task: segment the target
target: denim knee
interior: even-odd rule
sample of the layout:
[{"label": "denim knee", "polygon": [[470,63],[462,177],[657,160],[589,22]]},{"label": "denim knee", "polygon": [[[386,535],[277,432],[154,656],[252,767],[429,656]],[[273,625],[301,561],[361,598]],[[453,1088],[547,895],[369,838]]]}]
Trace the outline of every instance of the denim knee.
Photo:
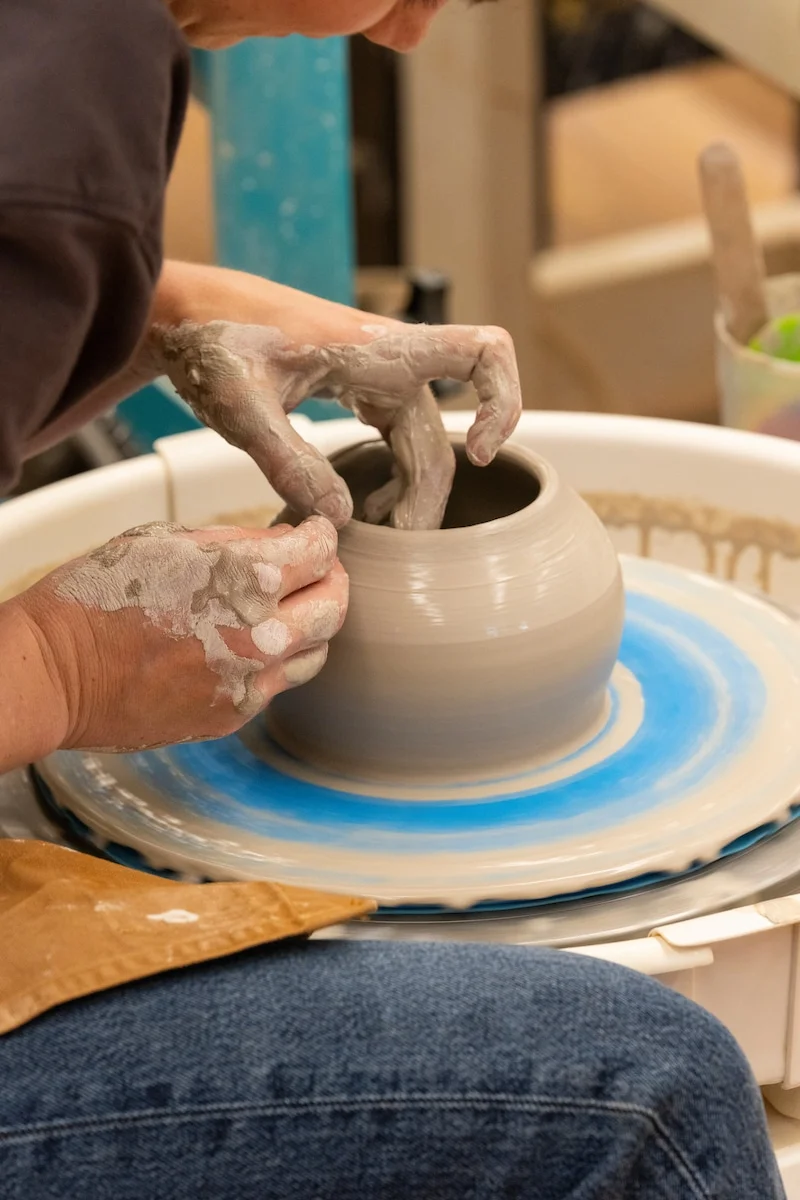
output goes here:
[{"label": "denim knee", "polygon": [[711,1015],[654,980],[590,957],[521,947],[465,945],[312,942],[279,947],[145,981],[56,1010],[0,1042],[0,1074],[11,1082],[0,1097],[4,1170],[31,1196],[149,1197],[144,1175],[165,1172],[175,1197],[234,1194],[242,1197],[272,1195],[282,1200],[435,1195],[442,1200],[527,1194],[558,1200],[569,1196],[765,1200],[781,1196],[757,1088],[743,1056],[731,1037]]}]

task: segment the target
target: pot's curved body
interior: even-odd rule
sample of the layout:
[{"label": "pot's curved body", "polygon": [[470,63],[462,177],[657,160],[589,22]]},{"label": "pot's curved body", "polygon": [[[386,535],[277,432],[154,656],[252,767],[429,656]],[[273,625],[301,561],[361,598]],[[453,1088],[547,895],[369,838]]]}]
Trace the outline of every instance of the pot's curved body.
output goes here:
[{"label": "pot's curved body", "polygon": [[[581,498],[560,480],[552,467],[527,450],[509,444],[490,468],[470,468],[460,456],[452,503],[460,527],[413,533],[351,521],[340,534],[340,557],[351,578],[350,606],[344,627],[331,644],[327,666],[310,684],[277,697],[266,714],[272,735],[296,757],[358,779],[403,779],[427,782],[497,778],[566,753],[586,741],[603,722],[607,703],[607,686],[619,649],[624,613],[623,590],[618,560],[604,527]],[[517,502],[520,495],[533,499],[517,511],[464,527],[464,520],[479,520]],[[382,453],[373,442],[344,455]]]}]

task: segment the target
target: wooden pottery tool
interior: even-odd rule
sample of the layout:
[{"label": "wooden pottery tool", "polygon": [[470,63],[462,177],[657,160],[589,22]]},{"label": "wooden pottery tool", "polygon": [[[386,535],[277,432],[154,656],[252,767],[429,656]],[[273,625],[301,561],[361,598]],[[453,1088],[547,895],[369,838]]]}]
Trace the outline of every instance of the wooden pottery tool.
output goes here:
[{"label": "wooden pottery tool", "polygon": [[723,143],[710,145],[700,156],[699,169],[704,206],[712,241],[713,262],[720,308],[731,337],[745,346],[767,325],[769,318],[765,285],[766,274],[763,254],[754,233],[743,173],[739,159],[732,147]]}]

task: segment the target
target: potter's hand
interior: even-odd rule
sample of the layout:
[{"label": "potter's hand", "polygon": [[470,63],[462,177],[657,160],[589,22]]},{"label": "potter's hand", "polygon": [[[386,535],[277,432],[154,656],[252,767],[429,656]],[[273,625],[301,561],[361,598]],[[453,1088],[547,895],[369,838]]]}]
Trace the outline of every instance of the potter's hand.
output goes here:
[{"label": "potter's hand", "polygon": [[299,513],[321,513],[340,527],[352,514],[352,502],[345,485],[328,462],[292,429],[286,415],[310,396],[334,396],[366,423],[377,428],[393,448],[397,471],[395,480],[368,501],[367,519],[380,522],[391,510],[393,524],[401,528],[439,528],[453,479],[454,458],[429,382],[441,377],[475,384],[479,410],[467,438],[467,453],[474,464],[487,465],[516,425],[522,405],[514,348],[509,335],[497,328],[466,326],[411,326],[398,323],[363,324],[357,328],[348,330],[348,341],[309,342],[293,339],[277,327],[216,321],[155,327],[150,341],[165,373],[201,420],[252,457],[284,500]]},{"label": "potter's hand", "polygon": [[348,582],[337,556],[337,536],[329,521],[315,516],[295,529],[284,526],[267,531],[230,528],[192,532],[175,525],[151,524],[127,532],[92,553],[59,569],[11,602],[24,625],[33,631],[63,700],[64,724],[59,746],[122,750],[227,735],[264,707],[278,692],[309,680],[326,660],[328,640],[340,629],[347,606]]}]

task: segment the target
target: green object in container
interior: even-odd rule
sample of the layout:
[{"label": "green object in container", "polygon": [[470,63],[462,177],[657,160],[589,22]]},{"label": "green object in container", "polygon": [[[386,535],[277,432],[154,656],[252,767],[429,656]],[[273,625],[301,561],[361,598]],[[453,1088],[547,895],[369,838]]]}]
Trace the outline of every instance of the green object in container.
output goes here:
[{"label": "green object in container", "polygon": [[790,314],[773,319],[750,342],[750,348],[773,358],[791,362],[800,363],[800,314]]}]

